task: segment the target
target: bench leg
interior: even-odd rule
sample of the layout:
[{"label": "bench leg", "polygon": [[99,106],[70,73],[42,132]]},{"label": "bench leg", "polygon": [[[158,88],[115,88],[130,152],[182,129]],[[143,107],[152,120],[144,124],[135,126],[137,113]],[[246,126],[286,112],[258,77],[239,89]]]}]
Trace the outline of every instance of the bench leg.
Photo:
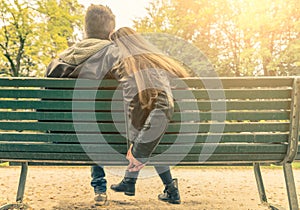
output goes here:
[{"label": "bench leg", "polygon": [[26,181],[28,168],[28,163],[26,162],[24,163],[22,163],[21,168],[21,172],[20,176],[18,189],[17,194],[16,201],[22,203],[24,195]]},{"label": "bench leg", "polygon": [[21,163],[21,171],[20,176],[19,183],[16,200],[16,203],[11,204],[7,204],[3,206],[0,206],[0,210],[17,209],[25,209],[29,208],[29,206],[25,204],[21,203],[23,202],[24,193],[25,189],[26,177],[27,179],[28,164],[26,161],[25,163]]},{"label": "bench leg", "polygon": [[290,210],[299,210],[297,196],[295,184],[292,167],[291,163],[284,163],[283,166],[285,180],[287,191],[289,203]]},{"label": "bench leg", "polygon": [[266,204],[267,204],[267,199],[264,186],[262,177],[260,168],[260,164],[258,163],[254,163],[254,172],[255,176],[258,189],[259,193],[259,198],[260,196],[261,203]]}]

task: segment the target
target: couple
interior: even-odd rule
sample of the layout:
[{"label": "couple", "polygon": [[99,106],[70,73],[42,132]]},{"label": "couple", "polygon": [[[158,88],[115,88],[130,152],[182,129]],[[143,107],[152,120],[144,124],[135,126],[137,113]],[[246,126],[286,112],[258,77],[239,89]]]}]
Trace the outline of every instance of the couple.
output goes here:
[{"label": "couple", "polygon": [[[159,142],[165,131],[172,116],[174,105],[169,81],[169,77],[186,77],[188,75],[185,69],[175,61],[164,55],[158,53],[151,45],[132,29],[125,27],[114,32],[115,24],[115,17],[108,7],[100,5],[91,5],[87,10],[85,17],[85,39],[67,49],[60,55],[58,59],[54,59],[48,66],[46,76],[51,77],[85,78],[90,79],[115,79],[122,84],[127,122],[128,137],[131,144],[127,154],[127,158],[129,162],[124,178],[120,183],[111,185],[111,189],[117,192],[123,192],[127,195],[131,196],[135,195],[135,185],[139,172],[144,166]],[[175,204],[181,203],[176,179],[173,179],[170,170],[169,166],[155,166],[155,168],[165,186],[164,192],[158,196],[160,200]],[[105,205],[107,201],[105,172],[102,166],[94,165],[92,168],[91,174],[92,178],[91,184],[94,188],[96,205]]]}]

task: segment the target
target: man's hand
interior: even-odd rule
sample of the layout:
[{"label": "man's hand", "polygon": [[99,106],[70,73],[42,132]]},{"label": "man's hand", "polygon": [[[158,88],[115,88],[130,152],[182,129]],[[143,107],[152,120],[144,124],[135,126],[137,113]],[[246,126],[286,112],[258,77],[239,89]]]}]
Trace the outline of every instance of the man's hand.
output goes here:
[{"label": "man's hand", "polygon": [[146,164],[144,164],[137,160],[132,154],[131,150],[133,145],[131,145],[127,153],[126,159],[129,160],[129,164],[127,168],[128,171],[131,172],[136,172],[142,169]]}]

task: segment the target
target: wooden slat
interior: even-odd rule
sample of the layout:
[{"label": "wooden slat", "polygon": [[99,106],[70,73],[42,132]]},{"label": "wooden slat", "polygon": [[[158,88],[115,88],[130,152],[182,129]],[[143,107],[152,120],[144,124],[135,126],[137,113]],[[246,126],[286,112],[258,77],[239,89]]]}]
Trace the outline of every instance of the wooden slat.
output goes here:
[{"label": "wooden slat", "polygon": [[[284,158],[284,154],[263,154],[258,153],[254,154],[218,154],[206,155],[204,154],[200,156],[194,154],[190,154],[184,157],[180,156],[180,157],[172,155],[167,155],[154,157],[150,159],[150,164],[151,162],[164,163],[169,163],[177,165],[183,165],[191,163],[191,165],[203,165],[207,164],[218,165],[224,163],[226,163],[230,165],[233,164],[249,163],[258,162],[270,162],[277,163]],[[92,155],[93,160],[95,160]]]},{"label": "wooden slat", "polygon": [[[0,87],[37,87],[58,88],[74,88],[72,87],[81,88],[98,88],[99,86],[100,81],[98,80],[82,79],[77,79],[55,78],[28,78],[25,77],[21,78],[0,78]],[[102,80],[100,86],[101,87],[116,87],[118,86],[118,82],[114,80]]]},{"label": "wooden slat", "polygon": [[237,99],[241,100],[246,99],[290,99],[291,97],[291,89],[263,89],[259,88],[261,89],[244,89],[216,90],[212,89],[198,90],[173,90],[173,95],[176,100],[183,99],[191,99],[191,97],[198,99],[204,100],[208,100],[210,99],[215,100],[216,98],[225,99]]},{"label": "wooden slat", "polygon": [[[113,121],[113,120],[117,122],[124,121],[124,111],[109,113],[111,112],[46,112],[39,112],[31,111],[33,112],[15,111],[7,111],[9,112],[0,111],[0,120],[55,120],[68,121],[72,120],[77,121],[94,121],[95,117],[99,121]],[[223,112],[216,112],[213,114],[210,112],[176,112],[173,114],[172,121],[195,121],[202,121],[219,120],[220,116],[223,118],[221,119],[242,121],[245,120],[289,120],[290,112],[288,111],[250,111],[244,112],[242,109],[241,111]]]},{"label": "wooden slat", "polygon": [[[284,132],[289,131],[289,122],[271,122],[267,123],[251,122],[247,123],[239,122],[237,123],[224,124],[222,123],[212,123],[214,124],[206,123],[171,123],[168,128],[167,132],[193,133],[202,133],[215,131],[216,132],[269,132]],[[81,123],[59,122],[0,122],[0,130],[17,130],[46,131],[48,130],[53,131],[86,132],[125,132],[125,125],[122,123]],[[118,129],[115,129],[117,125]]]},{"label": "wooden slat", "polygon": [[0,112],[0,120],[44,120],[65,121],[95,121],[96,118],[99,121],[109,121],[124,122],[124,111],[110,113],[112,112],[33,112],[35,111],[30,112],[26,112],[22,111],[18,112],[8,111],[10,112]]},{"label": "wooden slat", "polygon": [[197,134],[165,134],[160,143],[161,144],[170,144],[175,143],[177,144],[192,143],[239,143],[237,142],[244,143],[287,143],[288,141],[288,134],[286,133],[231,133],[201,133]]},{"label": "wooden slat", "polygon": [[0,130],[15,130],[20,131],[24,130],[35,131],[55,131],[76,132],[108,132],[112,133],[125,132],[125,127],[124,123],[119,123],[118,126],[118,130],[113,123],[82,123],[62,122],[0,122]]},{"label": "wooden slat", "polygon": [[[113,95],[114,100],[122,100],[122,90],[99,90],[101,91],[93,90],[65,90],[61,89],[59,90],[55,90],[47,89],[49,90],[39,89],[0,89],[0,98],[32,98],[55,99],[93,99],[111,99]],[[191,97],[202,100],[205,99],[207,100],[211,98],[215,100],[215,97],[226,99],[240,99],[238,100],[247,99],[291,99],[291,90],[285,89],[245,89],[235,89],[233,90],[173,90],[173,95],[176,100],[183,99],[190,99]]]},{"label": "wooden slat", "polygon": [[[264,154],[278,154],[276,153],[284,154],[286,153],[287,145],[275,144],[251,144],[253,143],[245,144],[247,143],[239,144],[208,144],[197,143],[195,144],[189,144],[185,145],[183,144],[163,145],[159,144],[152,155],[164,153],[171,154],[184,154],[182,155],[191,154],[257,154],[255,153]],[[127,145],[125,141],[124,144],[106,144],[102,143],[96,144],[45,144],[47,143],[39,144],[17,143],[2,143],[0,146],[0,151],[5,152],[46,152],[69,153],[92,153],[107,154],[114,153],[118,154],[120,153],[125,154],[127,151]]]},{"label": "wooden slat", "polygon": [[275,101],[216,101],[208,102],[204,101],[204,102],[200,101],[196,102],[186,101],[184,102],[180,101],[176,102],[175,107],[176,110],[193,110],[198,109],[202,111],[223,111],[228,110],[226,111],[233,110],[285,110],[290,109],[290,101],[279,101],[273,100]]},{"label": "wooden slat", "polygon": [[194,132],[202,133],[211,132],[209,133],[218,132],[222,132],[222,131],[226,133],[228,132],[232,133],[233,132],[285,132],[289,130],[289,123],[285,122],[271,122],[267,123],[251,122],[247,123],[241,122],[235,122],[233,123],[228,123],[226,124],[220,123],[174,123],[170,124],[167,130],[167,132],[174,132],[179,131],[182,133]]},{"label": "wooden slat", "polygon": [[[172,81],[172,85],[177,85],[177,87],[184,87],[188,86],[193,87],[203,88],[206,86],[203,84],[211,84],[216,83],[218,88],[220,82],[224,88],[233,88],[246,87],[250,88],[255,87],[292,87],[294,77],[231,77],[219,77],[217,78],[189,78],[176,80]],[[71,88],[75,86],[83,88],[98,87],[99,81],[97,80],[80,79],[46,78],[0,78],[0,87],[38,87],[67,88]],[[113,80],[103,80],[101,84],[108,87],[114,86],[118,86],[117,82]]]},{"label": "wooden slat", "polygon": [[122,143],[127,142],[127,141],[124,135],[118,134],[101,134],[103,135],[95,134],[81,134],[59,133],[0,133],[0,141],[27,142],[43,142],[48,143],[46,142],[68,143],[80,143],[78,142],[87,143],[93,143],[106,142],[104,141],[111,143]]},{"label": "wooden slat", "polygon": [[177,86],[177,88],[184,88],[188,87],[203,88],[213,87],[218,88],[226,88],[224,89],[233,88],[242,88],[265,87],[274,87],[278,88],[283,87],[292,87],[294,78],[292,77],[230,77],[220,77],[216,78],[213,77],[209,78],[192,78],[182,79],[178,82],[177,80],[172,81],[171,85]]},{"label": "wooden slat", "polygon": [[[173,144],[172,146],[159,144],[153,153],[153,155],[164,153],[162,154],[177,154],[181,155],[190,154],[200,154],[202,155],[209,154],[207,155],[216,154],[264,154],[262,153],[269,154],[286,154],[287,145],[279,144],[264,144],[240,143],[236,144],[232,143],[228,144],[218,143],[197,143],[193,144]],[[89,151],[89,147],[86,151]],[[126,153],[126,147],[124,151]],[[93,153],[93,151],[90,152]]]},{"label": "wooden slat", "polygon": [[[160,143],[160,144],[185,143],[197,143],[214,142],[227,143],[231,142],[260,143],[279,143],[288,142],[288,133],[232,133],[212,134],[203,133],[201,134],[165,134]],[[49,133],[37,133],[33,134],[27,133],[0,133],[0,141],[39,142],[54,142],[77,143],[80,141],[82,143],[99,143],[103,137],[106,142],[113,143],[122,143],[126,142],[126,137],[119,134],[101,134],[103,135],[95,134],[71,134],[63,133],[65,134]]]},{"label": "wooden slat", "polygon": [[[112,102],[108,101],[93,101],[89,102],[85,101],[39,101],[13,100],[9,100],[1,101],[0,99],[0,109],[24,109],[57,110],[72,110],[72,108],[79,110],[112,110],[112,108],[116,110],[123,110],[124,106],[121,101],[116,101]],[[215,101],[211,102],[207,101],[200,101],[196,102],[190,101],[180,101],[175,104],[175,110],[181,110],[179,111],[190,110],[194,110],[209,111],[212,109],[216,111],[235,110],[290,110],[290,101],[277,101]]]},{"label": "wooden slat", "polygon": [[123,110],[124,108],[123,102],[119,101],[113,102],[113,106],[111,102],[107,101],[88,102],[82,101],[79,102],[75,101],[76,102],[68,101],[37,101],[15,100],[7,100],[5,101],[0,101],[0,108],[13,109],[25,109],[56,110],[72,110],[72,108],[79,110],[86,110],[91,111],[96,109],[97,110],[112,110],[112,108],[114,108],[118,110]]},{"label": "wooden slat", "polygon": [[[277,162],[284,158],[284,154],[225,154],[213,154],[206,158],[205,156],[201,157],[199,162],[199,155],[189,155],[184,157],[176,155],[171,155],[157,156],[150,159],[150,164],[146,164],[151,166],[151,162],[162,163],[166,163],[179,165],[189,163],[193,163],[193,165],[214,164],[214,162],[217,164],[226,162],[227,164],[234,163],[252,163],[253,161],[272,162]],[[35,153],[21,152],[17,153],[13,156],[8,152],[0,152],[0,156],[7,160],[29,160],[29,162],[37,162],[39,161],[44,162],[56,160],[59,161],[63,160],[68,163],[84,161],[90,161],[90,163],[97,161],[100,163],[104,163],[108,165],[119,165],[123,164],[127,166],[128,162],[125,158],[125,155],[105,154],[96,154],[76,153]],[[182,161],[178,164],[178,159]]]},{"label": "wooden slat", "polygon": [[44,90],[34,89],[30,90],[26,89],[0,89],[0,98],[28,98],[49,99],[94,99],[98,98],[105,99],[110,99],[111,101],[112,96],[114,96],[114,100],[118,100],[122,99],[122,91],[120,90],[99,90],[101,91],[95,90],[62,90],[64,89],[56,90]]}]

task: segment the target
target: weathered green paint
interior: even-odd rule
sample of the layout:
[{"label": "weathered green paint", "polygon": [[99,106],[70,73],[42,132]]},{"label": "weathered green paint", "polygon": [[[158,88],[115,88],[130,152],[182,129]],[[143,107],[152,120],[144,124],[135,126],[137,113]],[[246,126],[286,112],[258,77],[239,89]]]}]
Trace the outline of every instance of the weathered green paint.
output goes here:
[{"label": "weathered green paint", "polygon": [[99,80],[77,79],[66,79],[62,78],[58,79],[54,78],[0,78],[0,87],[37,87],[58,88],[90,88],[107,87],[114,87],[118,86],[118,85],[117,81],[113,80],[104,80],[100,82]]},{"label": "weathered green paint", "polygon": [[[124,121],[124,112],[122,111],[117,112],[117,111],[112,114],[109,112],[96,112],[98,113],[90,112],[69,112],[65,111],[55,112],[56,111],[51,112],[45,111],[36,112],[34,109],[30,111],[0,111],[0,120],[46,120],[69,121],[93,121],[96,119],[99,121],[112,121],[117,119],[119,121]],[[228,112],[220,111],[216,113],[206,112],[180,112],[176,110],[172,118],[172,122],[173,121],[199,122],[208,121],[213,119],[221,121],[215,115],[220,115],[225,117],[226,121],[242,121],[249,120],[247,121],[268,120],[289,120],[290,112],[281,110],[273,111],[263,110],[259,112],[257,111],[245,111],[241,110]]]},{"label": "weathered green paint", "polygon": [[[284,154],[287,147],[286,145],[272,144],[251,144],[253,145],[245,144],[214,144],[204,143],[206,144],[199,143],[194,144],[190,144],[158,145],[156,149],[152,154],[160,154],[167,150],[171,154],[238,154]],[[93,144],[67,144],[45,143],[36,144],[24,143],[2,143],[0,146],[0,152],[37,152],[80,153],[90,153],[107,154],[112,153],[112,149],[117,151],[121,153],[127,153],[127,146],[125,141],[123,144],[108,144],[105,142],[101,142]],[[11,153],[12,157],[15,155]]]},{"label": "weathered green paint", "polygon": [[[250,143],[286,143],[288,140],[288,133],[229,133],[215,134],[199,133],[197,134],[165,134],[162,139],[160,143],[162,144],[177,143],[196,143],[215,142],[219,141],[221,143],[235,143],[239,142]],[[98,134],[74,134],[60,133],[62,134],[54,133],[21,133],[0,133],[0,141],[7,141],[30,142],[55,142],[76,143],[80,141],[82,143],[95,143],[99,142],[103,137],[106,142],[113,143],[121,143],[126,142],[126,138],[120,134],[102,134],[101,136]]]},{"label": "weathered green paint", "polygon": [[290,210],[298,210],[298,202],[296,189],[294,177],[292,168],[291,163],[287,163],[289,162],[283,164],[283,168],[285,180],[289,202],[289,204]]},{"label": "weathered green paint", "polygon": [[[126,154],[97,154],[75,153],[49,153],[27,152],[21,152],[15,153],[14,159],[11,158],[11,152],[0,152],[0,155],[3,160],[7,159],[8,160],[20,162],[18,161],[23,160],[29,160],[33,162],[51,162],[53,161],[69,163],[75,162],[86,161],[90,164],[92,164],[96,161],[102,163],[116,165],[127,165]],[[213,154],[208,157],[207,161],[203,162],[199,162],[199,154],[191,154],[187,156],[182,155],[178,156],[179,155],[172,155],[156,156],[150,159],[150,163],[163,163],[181,165],[190,164],[194,165],[217,164],[226,163],[230,165],[229,162],[232,164],[240,163],[252,163],[258,161],[262,161],[268,163],[273,163],[277,160],[284,157],[284,154],[219,154]],[[178,164],[178,157],[181,158],[181,162]]]},{"label": "weathered green paint", "polygon": [[[203,88],[205,87],[203,83],[204,80],[210,82],[220,82],[224,88],[249,87],[291,87],[293,82],[293,77],[271,77],[273,78],[265,77],[227,77],[225,78],[220,77],[216,78],[199,78],[177,79],[171,83],[179,88],[192,87]],[[76,79],[78,80],[70,79],[38,78],[0,78],[0,87],[41,87],[64,88],[71,88],[75,86],[78,88],[95,87],[99,86],[99,80]],[[117,86],[119,84],[113,80],[105,80],[100,82],[102,86],[107,87]]]},{"label": "weathered green paint", "polygon": [[[114,100],[122,100],[122,90],[67,90],[59,89],[61,90],[45,89],[0,89],[0,98],[39,98],[48,99],[82,99],[80,100],[97,98],[106,99],[111,99],[113,95]],[[242,89],[235,89],[231,90],[223,90],[225,95],[225,99],[237,99],[241,100],[250,99],[282,99],[291,98],[291,90],[287,89]],[[220,90],[174,90],[173,95],[176,100],[185,99],[190,99],[192,94],[196,99],[207,100],[210,98],[209,94],[215,95],[221,92]]]},{"label": "weathered green paint", "polygon": [[[262,189],[263,185],[258,163],[279,163],[286,158],[286,153],[295,152],[290,144],[300,139],[299,134],[299,98],[296,93],[300,87],[295,91],[295,77],[242,77],[240,78],[196,78],[178,79],[171,81],[175,103],[175,112],[166,133],[150,159],[149,164],[200,165],[218,165],[226,164],[231,165],[256,164],[255,172],[261,194],[260,198],[263,202],[267,201],[266,196]],[[128,162],[125,157],[127,150],[127,141],[125,137],[124,112],[121,90],[116,90],[118,83],[113,80],[105,80],[101,82],[96,80],[76,79],[22,78],[0,78],[0,160],[20,162],[43,162],[66,164],[92,164],[96,162],[105,165],[126,165]],[[284,169],[290,205],[290,209],[298,209],[298,205],[291,165],[284,163]],[[22,200],[21,196],[25,183],[21,179],[18,196]],[[61,131],[70,133],[46,133],[50,131]],[[299,149],[295,159],[300,159]],[[293,158],[288,161],[293,162]]]},{"label": "weathered green paint", "polygon": [[267,199],[264,186],[263,181],[262,174],[261,176],[260,164],[258,163],[254,163],[254,172],[255,176],[258,189],[259,193],[259,197],[261,201],[261,203],[267,203]]},{"label": "weathered green paint", "polygon": [[[219,132],[281,132],[285,132],[289,131],[289,122],[239,122],[235,122],[233,123],[225,123],[227,124],[219,123],[172,123],[167,127],[167,132],[171,132],[192,133],[205,133],[209,132],[213,128]],[[121,133],[125,132],[125,127],[124,123],[104,123],[100,122],[96,123],[93,122],[89,123],[83,123],[61,122],[0,122],[0,130],[14,130],[21,131],[25,130],[32,131],[53,131],[86,132],[107,132],[112,133],[121,132]],[[117,125],[118,129],[114,126]]]},{"label": "weathered green paint", "polygon": [[113,95],[115,100],[121,100],[122,98],[122,91],[120,90],[74,90],[55,90],[47,89],[49,90],[41,89],[0,89],[0,98],[28,98],[35,99],[33,98],[44,99],[78,99],[82,99],[80,100],[89,99],[93,99],[100,98],[104,100],[107,99],[111,99]]},{"label": "weathered green paint", "polygon": [[21,168],[21,172],[20,176],[18,189],[17,194],[16,201],[19,203],[21,203],[23,200],[25,189],[26,179],[27,179],[28,163],[26,162],[24,163],[22,163]]},{"label": "weathered green paint", "polygon": [[[112,109],[119,110],[123,110],[123,103],[120,101],[77,101],[41,101],[33,100],[35,101],[23,100],[6,100],[0,102],[0,109],[26,109],[53,110],[78,110],[89,111],[94,110],[98,111],[103,110],[108,111]],[[279,101],[212,101],[214,102],[206,101],[177,101],[175,104],[175,110],[186,111],[184,110],[218,111],[241,110],[282,110],[286,110],[290,109],[290,101]],[[212,107],[218,107],[217,110],[212,110]]]}]

